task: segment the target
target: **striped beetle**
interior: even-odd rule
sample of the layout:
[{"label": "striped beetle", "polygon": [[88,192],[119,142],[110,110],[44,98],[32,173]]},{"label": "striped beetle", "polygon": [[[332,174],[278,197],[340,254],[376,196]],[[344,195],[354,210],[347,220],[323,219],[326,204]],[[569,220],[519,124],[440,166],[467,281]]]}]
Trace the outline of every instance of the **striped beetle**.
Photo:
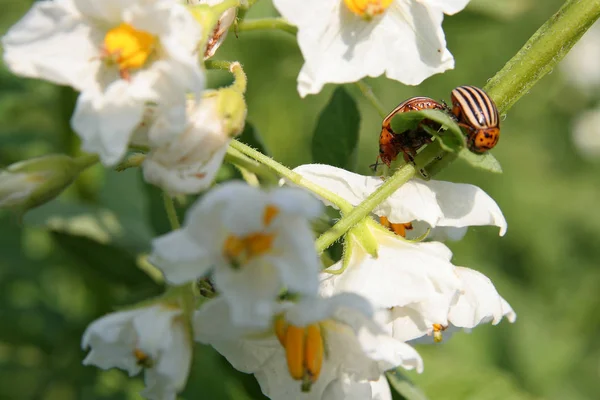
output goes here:
[{"label": "striped beetle", "polygon": [[[386,116],[382,123],[382,128],[379,140],[379,154],[378,158],[389,167],[392,161],[396,159],[397,155],[402,152],[407,163],[412,162],[419,148],[426,144],[431,142],[431,137],[426,133],[420,129],[410,130],[405,132],[399,133],[394,132],[391,127],[392,118],[399,113],[429,109],[437,109],[444,110],[446,106],[428,97],[414,97],[404,101],[400,104]],[[428,123],[427,119],[421,123]],[[373,166],[376,170],[377,162]]]},{"label": "striped beetle", "polygon": [[493,148],[497,144],[500,135],[499,118],[498,112],[496,106],[491,98],[482,90],[473,86],[460,86],[451,91],[452,108],[451,112],[457,119],[459,125],[467,130],[467,147],[473,152],[478,153],[482,153]]}]

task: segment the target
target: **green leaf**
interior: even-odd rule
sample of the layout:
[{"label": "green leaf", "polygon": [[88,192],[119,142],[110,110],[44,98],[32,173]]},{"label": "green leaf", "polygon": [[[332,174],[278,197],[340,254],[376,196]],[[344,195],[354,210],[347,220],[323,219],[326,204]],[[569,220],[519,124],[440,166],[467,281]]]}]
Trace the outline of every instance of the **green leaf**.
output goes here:
[{"label": "green leaf", "polygon": [[439,139],[442,148],[447,151],[458,152],[465,147],[465,138],[461,129],[455,121],[446,113],[442,111],[426,109],[426,110],[413,111],[396,114],[391,121],[392,130],[398,134],[407,130],[415,129],[422,120],[427,119],[438,123],[445,132],[439,132],[425,125],[421,125],[421,128],[431,135]]},{"label": "green leaf", "polygon": [[427,398],[423,391],[417,387],[416,385],[405,376],[403,372],[404,370],[399,367],[396,369],[385,372],[391,386],[397,393],[401,395],[403,399],[408,400],[427,400]]},{"label": "green leaf", "polygon": [[499,162],[492,154],[488,152],[481,154],[477,154],[472,152],[465,148],[459,152],[458,156],[472,166],[481,169],[491,172],[496,173],[502,173],[502,169]]},{"label": "green leaf", "polygon": [[241,142],[246,144],[266,155],[271,155],[267,148],[260,134],[256,128],[249,122],[247,120],[244,129],[241,135],[236,139]]},{"label": "green leaf", "polygon": [[360,115],[354,99],[349,95],[343,87],[338,87],[334,92],[328,104],[322,111],[313,134],[312,143],[312,158],[313,162],[327,164],[345,169],[352,170],[355,163],[354,153],[357,146],[360,120]]}]

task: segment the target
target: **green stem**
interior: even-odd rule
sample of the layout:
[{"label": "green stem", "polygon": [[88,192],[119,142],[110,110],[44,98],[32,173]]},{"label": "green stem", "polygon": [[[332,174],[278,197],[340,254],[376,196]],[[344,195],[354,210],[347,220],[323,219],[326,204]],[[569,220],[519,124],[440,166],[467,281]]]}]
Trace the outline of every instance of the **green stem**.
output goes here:
[{"label": "green stem", "polygon": [[270,168],[278,174],[294,184],[294,185],[302,187],[312,192],[323,199],[335,205],[343,213],[351,212],[353,208],[351,204],[341,197],[315,184],[269,157],[254,149],[247,145],[236,140],[232,140],[229,146],[266,166]]},{"label": "green stem", "polygon": [[175,207],[173,200],[168,193],[164,192],[163,195],[164,206],[167,214],[168,219],[170,223],[172,230],[180,229],[180,225]]},{"label": "green stem", "polygon": [[268,183],[274,185],[278,184],[278,179],[277,175],[272,172],[269,168],[253,160],[234,148],[230,146],[227,150],[225,157],[225,161],[245,169],[261,178]]},{"label": "green stem", "polygon": [[211,10],[218,16],[221,16],[223,13],[231,8],[235,8],[240,7],[242,1],[238,0],[222,0],[222,2],[215,4],[211,6]]},{"label": "green stem", "polygon": [[526,43],[522,48],[488,83],[484,89],[494,100],[500,113],[504,113],[517,101],[530,90],[534,84],[553,69],[579,39],[600,16],[600,0],[568,0]]},{"label": "green stem", "polygon": [[264,18],[266,19],[261,19],[245,20],[239,23],[237,28],[238,32],[246,31],[261,30],[281,30],[288,33],[295,35],[298,29],[282,18]]},{"label": "green stem", "polygon": [[346,214],[329,230],[320,236],[316,242],[316,247],[318,252],[324,251],[351,228],[366,217],[381,203],[404,184],[414,177],[416,170],[413,165],[407,164],[400,168],[366,199],[356,207]]},{"label": "green stem", "polygon": [[99,158],[98,155],[94,154],[86,154],[73,159],[74,164],[76,165],[80,172],[94,165],[99,162]]},{"label": "green stem", "polygon": [[212,60],[206,60],[204,65],[206,69],[226,70],[229,71],[231,66],[233,62],[228,61],[214,60],[210,59]]},{"label": "green stem", "polygon": [[366,98],[376,110],[379,113],[380,117],[385,118],[388,114],[383,106],[377,98],[373,92],[371,87],[363,81],[356,81],[355,84]]}]

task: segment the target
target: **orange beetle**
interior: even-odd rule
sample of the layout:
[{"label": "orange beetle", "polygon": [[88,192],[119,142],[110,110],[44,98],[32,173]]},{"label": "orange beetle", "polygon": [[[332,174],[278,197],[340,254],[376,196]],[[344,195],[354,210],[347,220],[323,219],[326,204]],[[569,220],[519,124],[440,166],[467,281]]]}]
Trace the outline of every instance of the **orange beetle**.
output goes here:
[{"label": "orange beetle", "polygon": [[401,151],[406,162],[412,162],[419,148],[426,144],[431,142],[431,137],[426,133],[419,129],[409,130],[398,134],[392,130],[391,125],[392,118],[398,113],[428,109],[433,109],[446,110],[446,106],[428,97],[414,97],[405,101],[400,104],[386,116],[382,123],[382,129],[379,140],[379,155],[377,161],[374,165],[374,169],[377,169],[379,159],[389,167]]}]

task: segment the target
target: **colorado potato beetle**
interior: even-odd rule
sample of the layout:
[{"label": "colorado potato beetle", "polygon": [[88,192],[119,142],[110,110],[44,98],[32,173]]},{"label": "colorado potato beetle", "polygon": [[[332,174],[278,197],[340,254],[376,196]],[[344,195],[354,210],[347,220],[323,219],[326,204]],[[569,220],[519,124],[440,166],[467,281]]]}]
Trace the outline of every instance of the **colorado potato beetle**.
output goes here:
[{"label": "colorado potato beetle", "polygon": [[[399,113],[429,109],[438,109],[442,110],[446,108],[444,105],[428,97],[414,97],[405,101],[400,104],[386,116],[382,123],[382,128],[379,140],[379,154],[378,158],[389,167],[401,151],[406,162],[412,162],[419,148],[426,144],[431,142],[431,137],[424,131],[417,129],[406,131],[401,133],[397,133],[392,130],[391,125],[392,118]],[[378,163],[373,164],[376,168]],[[421,123],[428,123],[426,120]]]},{"label": "colorado potato beetle", "polygon": [[476,87],[470,86],[461,86],[456,88],[451,92],[452,108],[452,113],[457,119],[459,125],[467,130],[467,145],[470,150],[475,153],[482,153],[493,148],[497,144],[500,135],[499,118],[498,111],[494,102],[484,91]]}]

